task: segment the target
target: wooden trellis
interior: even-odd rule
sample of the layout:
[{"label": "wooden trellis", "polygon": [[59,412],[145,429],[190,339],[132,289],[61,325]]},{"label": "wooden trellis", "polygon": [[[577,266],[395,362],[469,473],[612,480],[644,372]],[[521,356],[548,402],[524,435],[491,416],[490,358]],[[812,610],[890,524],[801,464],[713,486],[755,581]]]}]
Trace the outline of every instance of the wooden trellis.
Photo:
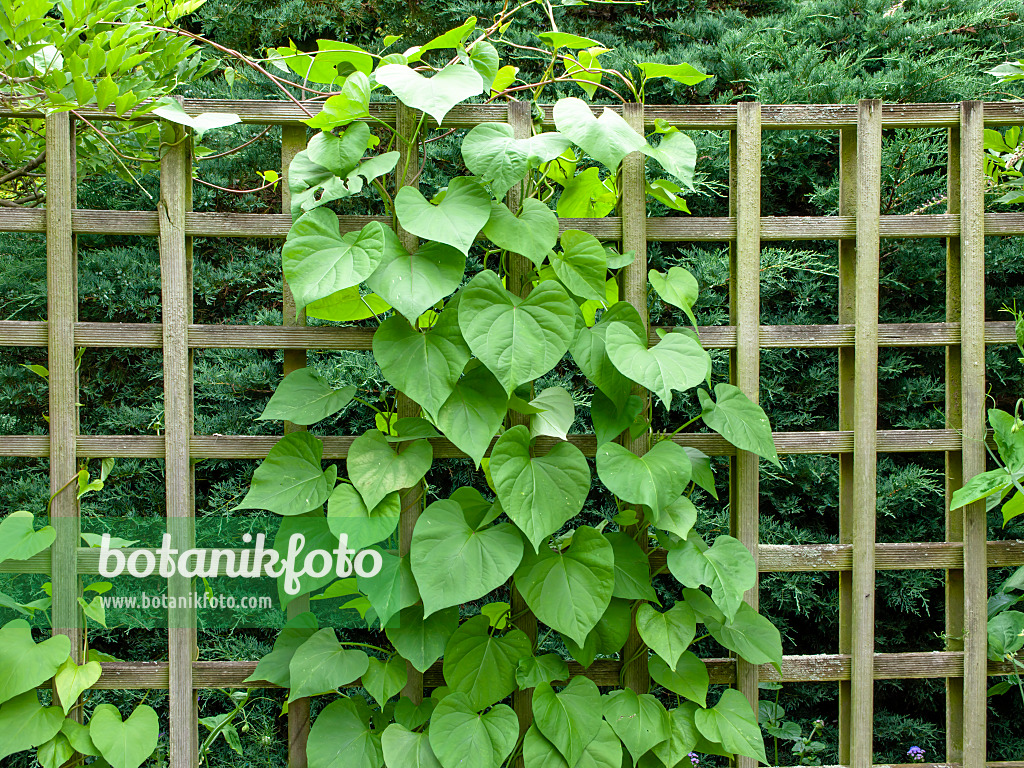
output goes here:
[{"label": "wooden trellis", "polygon": [[[985,468],[984,346],[1014,343],[1012,323],[984,321],[984,235],[1024,235],[1024,213],[984,213],[983,128],[1024,123],[1024,106],[1011,103],[888,105],[867,99],[856,105],[625,106],[623,115],[639,131],[661,118],[680,128],[730,131],[730,216],[647,218],[641,155],[624,162],[621,215],[599,219],[562,219],[561,228],[581,229],[638,254],[625,273],[623,295],[646,317],[646,248],[648,241],[730,243],[730,326],[700,328],[705,347],[731,350],[733,381],[756,401],[761,348],[837,348],[839,357],[839,430],[775,433],[779,454],[837,454],[840,461],[839,544],[769,546],[758,542],[758,458],[734,449],[716,435],[676,434],[675,442],[732,458],[731,501],[733,533],[753,551],[760,572],[838,571],[840,590],[838,654],[784,657],[781,673],[734,659],[707,659],[712,684],[733,684],[755,701],[759,681],[839,682],[840,689],[840,762],[858,768],[872,766],[873,684],[880,679],[937,678],[947,681],[947,763],[979,768],[986,764],[986,677],[1008,671],[986,660],[987,567],[1024,564],[1024,541],[987,542],[984,502],[947,514],[945,542],[879,544],[875,539],[875,471],[878,452],[944,452],[948,494]],[[81,210],[76,207],[73,121],[66,113],[47,116],[47,210],[0,210],[0,231],[47,234],[48,321],[0,321],[0,345],[45,347],[48,351],[50,435],[0,437],[0,457],[49,457],[52,492],[74,475],[80,458],[124,456],[165,459],[168,527],[179,546],[194,540],[194,459],[264,458],[276,437],[193,435],[192,353],[197,348],[284,349],[286,371],[304,366],[307,349],[370,350],[372,328],[307,328],[285,292],[284,327],[199,325],[192,323],[191,237],[284,237],[292,223],[289,214],[191,213],[189,141],[176,142],[161,161],[161,196],[156,212]],[[78,435],[76,353],[78,347],[163,348],[165,432],[162,436]],[[159,237],[163,324],[82,323],[77,321],[76,236],[83,233]],[[254,662],[197,662],[195,614],[178,608],[170,618],[166,663],[105,663],[97,688],[168,688],[172,768],[194,768],[197,754],[197,688],[244,687]],[[763,217],[760,211],[761,131],[780,129],[838,130],[840,137],[840,215],[831,217]],[[839,244],[839,324],[812,326],[762,326],[759,313],[759,257],[762,240],[838,240]],[[878,570],[945,569],[947,651],[876,654],[874,636],[875,575]],[[949,129],[947,214],[879,216],[882,130],[925,127]],[[946,323],[882,324],[878,322],[879,238],[946,238],[947,248]],[[946,425],[938,430],[877,430],[877,363],[879,347],[943,347],[946,351]],[[54,631],[68,634],[80,648],[79,575],[98,573],[98,550],[80,547],[75,491],[66,489],[52,504],[57,538],[50,552],[3,566],[3,571],[52,574]],[[305,143],[304,115],[293,103],[184,100],[186,112],[237,112],[246,123],[282,126],[282,172]],[[529,128],[529,112],[516,104],[455,107],[444,126],[466,128],[488,121],[509,122],[520,135]],[[300,700],[288,710],[291,766],[303,768],[310,709]],[[620,684],[621,661],[601,660],[585,671],[573,664],[570,669],[603,685]],[[373,114],[411,136],[417,116],[401,106],[378,104]],[[439,663],[421,677],[411,674],[404,695],[415,698],[442,681]],[[404,496],[400,548],[407,549],[418,503],[415,492]],[[324,437],[324,459],[343,459],[354,436]],[[447,440],[433,440],[435,457],[462,456]],[[359,229],[372,217],[340,216],[342,232]],[[631,687],[646,687],[646,667],[622,675]],[[596,452],[593,436],[570,437],[590,457]],[[529,698],[521,694],[514,703],[521,717],[529,717]],[[170,585],[171,594],[186,593],[192,586],[181,578]],[[664,552],[653,551],[652,567],[664,564]],[[163,128],[176,140],[182,129],[168,124]],[[640,641],[633,636],[623,653],[627,657]],[[296,599],[289,611],[304,611],[307,603]],[[642,451],[649,437],[643,437],[630,448]],[[757,606],[756,588],[746,598]],[[85,112],[91,120],[111,116]]]}]

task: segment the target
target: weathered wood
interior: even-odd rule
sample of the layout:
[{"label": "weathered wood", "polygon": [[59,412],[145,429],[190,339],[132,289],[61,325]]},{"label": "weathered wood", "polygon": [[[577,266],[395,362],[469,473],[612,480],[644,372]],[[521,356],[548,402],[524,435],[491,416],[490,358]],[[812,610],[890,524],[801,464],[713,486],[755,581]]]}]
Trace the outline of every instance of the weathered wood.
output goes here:
[{"label": "weathered wood", "polygon": [[[984,141],[983,104],[977,101],[962,102],[960,118],[960,195],[961,217],[960,249],[961,311],[961,371],[962,475],[965,482],[986,469],[985,434],[985,356],[984,333],[985,305]],[[963,642],[964,646],[963,717],[963,768],[982,768],[986,760],[987,677],[986,672],[987,637],[983,630],[987,620],[987,592],[986,547],[987,523],[986,506],[984,500],[962,507],[964,554]]]},{"label": "weathered wood", "polygon": [[854,308],[855,326],[853,405],[853,424],[854,428],[852,545],[853,549],[851,617],[852,625],[850,708],[850,768],[869,768],[872,764],[873,730],[875,567],[874,560],[876,501],[876,453],[878,449],[877,421],[879,230],[881,167],[881,100],[861,100],[858,106],[857,144],[857,223]]},{"label": "weathered wood", "polygon": [[[162,292],[165,447],[165,468],[167,529],[174,548],[182,552],[195,544],[194,493],[194,472],[190,455],[193,421],[192,354],[188,345],[188,327],[192,319],[193,298],[191,244],[184,227],[185,212],[191,207],[191,139],[180,126],[165,122],[162,127],[163,139],[169,145],[160,165],[160,197],[157,211],[160,224],[159,244]],[[192,663],[198,656],[195,610],[177,602],[168,611],[169,709],[170,768],[194,768],[198,761],[198,706],[192,680]],[[177,599],[192,594],[192,580],[176,575],[168,580],[168,596]]]},{"label": "weathered wood", "polygon": [[[760,366],[760,280],[761,106],[758,102],[742,102],[737,105],[737,130],[730,133],[730,188],[729,213],[736,219],[737,239],[730,246],[730,322],[736,329],[736,347],[730,359],[730,379],[756,404],[759,400]],[[732,535],[752,551],[756,565],[759,552],[759,456],[750,452],[738,450],[730,462],[730,523]],[[736,658],[736,688],[746,697],[754,712],[758,711],[759,666]],[[757,584],[743,597],[756,611],[760,602]],[[737,768],[757,768],[757,761],[749,757],[737,756]]]}]

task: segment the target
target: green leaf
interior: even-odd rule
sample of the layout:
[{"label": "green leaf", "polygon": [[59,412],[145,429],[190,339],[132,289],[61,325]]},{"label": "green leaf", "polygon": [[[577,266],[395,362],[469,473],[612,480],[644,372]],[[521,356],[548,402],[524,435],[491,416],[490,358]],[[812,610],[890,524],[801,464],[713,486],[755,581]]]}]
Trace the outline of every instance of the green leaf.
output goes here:
[{"label": "green leaf", "polygon": [[659,163],[664,170],[679,180],[688,188],[693,190],[693,179],[697,155],[695,144],[689,136],[675,128],[671,128],[663,136],[658,146],[645,149],[645,153]]},{"label": "green leaf", "polygon": [[592,39],[564,32],[550,31],[537,33],[537,37],[541,39],[546,45],[554,49],[565,47],[572,49],[584,49],[601,45],[600,43]]},{"label": "green leaf", "polygon": [[627,503],[644,505],[652,513],[653,521],[657,525],[658,511],[679,497],[690,479],[689,457],[682,447],[669,440],[658,441],[644,456],[637,456],[623,446],[613,443],[605,443],[597,450],[596,463],[599,478],[611,492]]},{"label": "green leaf", "polygon": [[389,699],[398,694],[407,683],[407,666],[404,659],[398,656],[394,656],[385,662],[372,657],[368,659],[368,665],[366,670],[362,675],[362,685],[378,704],[383,708]]},{"label": "green leaf", "polygon": [[89,732],[88,726],[66,718],[61,726],[61,733],[66,736],[73,749],[85,755],[99,757],[99,751],[92,742]]},{"label": "green leaf", "polygon": [[455,501],[449,499],[435,502],[428,506],[418,518],[413,533],[410,552],[412,570],[424,601],[424,614],[428,616],[441,609],[477,600],[499,587],[509,579],[522,559],[523,547],[522,539],[513,526],[505,523],[474,529],[461,506]]},{"label": "green leaf", "polygon": [[56,706],[44,708],[40,705],[36,691],[32,689],[4,702],[0,707],[0,730],[3,734],[3,738],[0,742],[0,760],[5,759],[12,754],[39,746],[50,740],[59,732],[64,719],[61,708]]},{"label": "green leaf", "polygon": [[516,671],[519,660],[531,654],[532,643],[525,633],[515,628],[501,635],[491,635],[490,622],[486,616],[478,615],[464,622],[451,636],[444,653],[443,671],[445,680],[452,692],[465,694],[471,708],[479,711],[503,699],[516,689]]},{"label": "green leaf", "polygon": [[376,294],[370,293],[362,296],[359,287],[354,287],[336,293],[307,305],[306,310],[307,316],[336,322],[351,322],[366,319],[384,314],[392,306]]},{"label": "green leaf", "polygon": [[288,434],[278,441],[270,450],[267,457],[255,471],[249,492],[235,509],[264,509],[284,516],[299,515],[321,507],[330,495],[331,489],[326,475],[321,466],[323,443],[317,438],[303,431]]},{"label": "green leaf", "polygon": [[597,735],[586,745],[579,761],[574,765],[569,764],[552,743],[542,735],[535,724],[530,727],[524,737],[523,752],[525,764],[531,768],[621,768],[623,764],[623,752],[621,742],[606,722],[601,721]]},{"label": "green leaf", "polygon": [[384,731],[381,738],[384,762],[390,768],[443,768],[430,747],[428,733],[415,733],[397,722],[389,725]]},{"label": "green leaf", "polygon": [[356,577],[359,588],[368,598],[382,627],[388,627],[392,618],[402,610],[415,604],[420,598],[417,586],[413,576],[408,556],[401,557],[385,552],[380,552],[382,559],[382,568],[375,577]]},{"label": "green leaf", "polygon": [[260,681],[267,681],[282,687],[290,687],[290,662],[296,650],[318,630],[318,623],[313,613],[307,611],[299,614],[286,622],[280,631],[271,652],[259,660],[253,674],[243,682]]},{"label": "green leaf", "polygon": [[417,46],[407,51],[408,60],[412,62],[420,61],[425,53],[433,50],[453,48],[464,49],[465,42],[476,26],[476,16],[470,16],[460,25],[434,38],[422,46]]},{"label": "green leaf", "polygon": [[366,281],[369,287],[400,312],[412,323],[416,323],[421,314],[456,290],[463,279],[467,257],[459,249],[437,242],[424,243],[414,253],[409,253],[392,234],[388,247],[379,267]]},{"label": "green leaf", "polygon": [[354,171],[372,139],[371,132],[365,123],[357,122],[352,124],[339,136],[324,131],[313,137],[305,150],[297,154],[289,166],[288,178],[291,195],[291,212],[293,219],[297,219],[303,211],[311,210],[334,200],[351,196],[353,192],[345,183],[348,175]]},{"label": "green leaf", "polygon": [[415,188],[407,186],[401,188],[395,197],[394,203],[397,217],[403,228],[420,237],[449,245],[466,255],[477,235],[487,222],[491,214],[490,196],[479,180],[471,177],[458,177],[451,180],[443,200],[437,205],[430,204]]},{"label": "green leaf", "polygon": [[457,104],[484,91],[484,80],[473,67],[453,63],[428,79],[405,64],[387,64],[377,68],[374,74],[378,83],[387,87],[401,101],[409,107],[423,111],[433,117],[439,127],[448,112]]},{"label": "green leaf", "polygon": [[[294,556],[296,564],[304,563],[314,550],[332,551],[340,545],[338,535],[334,533],[322,511],[318,509],[308,514],[285,517],[279,526],[273,542],[273,548],[282,560]],[[279,599],[282,609],[299,596],[321,588],[337,578],[335,570],[331,569],[319,576],[315,576],[301,568],[295,571],[284,573],[276,579]],[[301,545],[296,552],[292,547],[297,544]],[[330,475],[336,471],[336,467],[332,465]]]},{"label": "green leaf", "polygon": [[525,534],[536,552],[546,539],[566,522],[580,512],[590,490],[590,471],[583,453],[573,444],[566,442],[555,444],[545,456],[531,458],[529,430],[522,424],[508,430],[498,440],[491,453],[490,470],[498,498],[507,514]]},{"label": "green leaf", "polygon": [[309,368],[300,368],[288,374],[277,388],[258,420],[284,420],[301,425],[313,424],[338,412],[350,402],[355,394],[356,388],[353,384],[337,390],[330,386],[325,379]]},{"label": "green leaf", "polygon": [[989,658],[995,661],[1002,661],[1008,655],[1015,653],[1024,647],[1024,613],[1017,611],[1007,610],[989,620],[987,626],[988,648]]},{"label": "green leaf", "polygon": [[436,421],[437,428],[461,450],[471,457],[478,468],[496,432],[500,429],[507,411],[508,398],[501,384],[486,367],[479,365],[465,373],[456,384],[453,392],[438,411]]},{"label": "green leaf", "polygon": [[585,668],[590,666],[598,654],[607,655],[616,653],[621,650],[627,640],[632,622],[632,605],[629,601],[613,597],[597,624],[588,634],[582,646],[562,634],[562,638],[571,656]]},{"label": "green leaf", "polygon": [[660,685],[677,694],[697,703],[702,707],[706,706],[706,700],[709,684],[709,676],[705,663],[692,652],[686,650],[672,669],[659,655],[649,658],[649,671],[652,679]]},{"label": "green leaf", "polygon": [[582,676],[574,677],[564,689],[556,693],[548,682],[542,682],[535,690],[532,703],[534,722],[538,729],[558,750],[570,766],[575,766],[581,757],[587,745],[597,736],[602,720],[601,716],[602,706],[600,691],[592,681]]},{"label": "green leaf", "polygon": [[294,295],[297,311],[317,300],[325,298],[339,291],[359,285],[375,271],[385,256],[386,239],[384,225],[375,221],[369,222],[358,232],[351,232],[341,235],[337,215],[328,208],[317,208],[302,215],[291,228],[282,251],[284,275]]},{"label": "green leaf", "polygon": [[582,645],[609,605],[614,584],[614,553],[611,545],[600,532],[588,526],[582,526],[575,531],[571,545],[563,552],[555,552],[544,546],[537,555],[527,551],[522,563],[515,573],[515,584],[531,609],[542,622]]},{"label": "green leaf", "polygon": [[307,747],[308,768],[380,768],[383,761],[380,735],[371,730],[365,704],[361,712],[354,699],[342,698],[327,705],[318,715],[309,732]]},{"label": "green leaf", "polygon": [[636,309],[627,302],[621,301],[615,303],[604,312],[600,320],[593,328],[579,327],[571,351],[573,358],[586,377],[620,409],[626,407],[633,383],[613,365],[609,357],[606,342],[606,332],[613,323],[623,323],[641,338],[645,333],[645,326]]},{"label": "green leaf", "polygon": [[614,440],[633,424],[644,410],[644,402],[639,396],[629,395],[624,406],[620,409],[598,388],[594,393],[590,411],[598,447]]},{"label": "green leaf", "polygon": [[556,681],[567,681],[569,677],[569,670],[564,658],[552,652],[538,657],[529,654],[520,659],[516,672],[516,682],[518,687],[523,690],[536,687],[542,683],[550,683]]},{"label": "green leaf", "polygon": [[368,507],[372,509],[390,493],[412,487],[421,480],[431,465],[433,454],[431,444],[425,440],[417,440],[402,444],[397,451],[378,429],[369,429],[353,441],[347,455],[346,465],[349,477]]},{"label": "green leaf", "polygon": [[653,269],[649,270],[648,277],[652,286],[662,300],[683,310],[696,331],[698,325],[691,309],[698,298],[699,288],[697,282],[691,273],[681,267],[676,266],[670,268],[667,274],[663,274]]},{"label": "green leaf", "polygon": [[704,549],[703,542],[698,543],[695,539],[690,539],[670,549],[667,560],[670,571],[686,587],[710,586],[712,590],[712,599],[730,620],[734,618],[742,602],[744,593],[755,586],[757,577],[756,565],[750,552],[740,541],[730,536],[719,535],[711,547]]},{"label": "green leaf", "polygon": [[709,493],[713,498],[718,499],[713,472],[711,466],[710,458],[705,454],[694,447],[684,447],[690,457],[692,468],[692,480],[696,485]]},{"label": "green leaf", "polygon": [[112,768],[139,768],[156,749],[158,741],[159,722],[156,712],[146,704],[139,704],[129,717],[123,721],[120,713],[113,705],[104,703],[96,706],[89,723],[89,734],[92,742]]},{"label": "green leaf", "polygon": [[636,626],[641,638],[647,646],[671,668],[675,667],[679,659],[695,637],[696,617],[691,607],[682,601],[675,603],[670,609],[662,613],[645,603],[638,607],[636,615]]},{"label": "green leaf", "polygon": [[759,760],[764,763],[768,762],[765,753],[763,740],[756,716],[743,694],[734,689],[726,689],[718,703],[711,709],[697,710],[695,714],[695,724],[700,733],[710,741],[720,743],[727,751]]},{"label": "green leaf", "polygon": [[552,268],[559,279],[571,293],[584,299],[603,300],[605,293],[605,284],[607,273],[607,255],[601,243],[591,234],[579,230],[567,229],[561,235],[562,251],[551,254],[550,260]]},{"label": "green leaf", "polygon": [[1013,415],[998,409],[989,409],[988,414],[989,422],[993,429],[996,443],[1000,457],[1008,469],[1012,472],[1024,471],[1024,424]]},{"label": "green leaf", "polygon": [[581,99],[571,97],[559,99],[553,107],[553,116],[557,129],[585,152],[613,172],[628,154],[648,148],[643,136],[630,127],[623,117],[605,107],[600,117],[595,117],[589,105]]},{"label": "green leaf", "polygon": [[670,738],[655,746],[652,754],[659,759],[664,766],[677,766],[687,758],[689,753],[697,748],[698,742],[703,740],[696,728],[694,721],[695,704],[687,703],[669,711],[670,723]]},{"label": "green leaf", "polygon": [[518,739],[519,729],[518,719],[511,708],[503,704],[497,705],[484,714],[477,714],[466,695],[456,692],[448,695],[439,702],[431,718],[429,733],[429,743],[442,766],[446,768],[461,768],[470,765],[474,768],[498,768],[512,751]]},{"label": "green leaf", "polygon": [[43,768],[61,768],[74,756],[75,751],[67,737],[63,733],[57,732],[50,740],[39,746],[36,757]]},{"label": "green leaf", "polygon": [[[66,634],[58,634],[37,644],[33,641],[30,626],[24,619],[15,619],[0,627],[0,702],[5,702],[25,692],[34,690],[55,674],[70,654],[70,642]],[[47,740],[52,734],[41,740]]]},{"label": "green leaf", "polygon": [[454,390],[464,368],[470,357],[470,352],[457,325],[457,309],[449,305],[432,328],[422,334],[402,318],[394,314],[383,322],[373,336],[373,349],[374,357],[388,382],[419,404],[430,414],[436,414]]},{"label": "green leaf", "polygon": [[701,72],[688,63],[672,64],[667,64],[651,62],[636,62],[637,68],[641,70],[646,78],[657,78],[666,77],[689,86],[696,85],[713,76]]},{"label": "green leaf", "polygon": [[356,71],[348,76],[340,92],[329,97],[324,103],[321,112],[304,122],[311,127],[320,130],[328,130],[345,125],[355,120],[369,116],[369,107],[371,84],[366,74]]},{"label": "green leaf", "polygon": [[79,666],[69,656],[54,675],[54,686],[65,715],[69,712],[83,692],[94,685],[99,679],[103,669],[99,662],[92,661]]},{"label": "green leaf", "polygon": [[671,407],[672,390],[685,391],[703,382],[710,373],[711,365],[710,357],[697,341],[682,333],[669,333],[655,346],[649,349],[646,340],[625,324],[616,322],[609,325],[605,337],[608,354],[612,363],[624,376],[657,394],[668,411]]},{"label": "green leaf", "polygon": [[727,623],[714,616],[703,615],[702,620],[709,632],[721,645],[735,652],[743,659],[753,664],[771,663],[781,672],[782,654],[781,637],[779,631],[768,619],[761,615],[746,603],[742,603],[732,621]]},{"label": "green leaf", "polygon": [[539,283],[525,300],[505,290],[499,277],[490,269],[477,274],[464,289],[459,305],[459,324],[471,350],[489,370],[493,372],[508,394],[521,384],[535,380],[552,369],[561,359],[572,340],[575,323],[575,305],[557,282],[545,280]]},{"label": "green leaf", "polygon": [[568,180],[556,206],[557,215],[563,218],[603,218],[617,205],[617,195],[613,178],[602,181],[598,167],[590,167]]},{"label": "green leaf", "polygon": [[563,153],[569,146],[569,139],[556,132],[543,133],[530,138],[516,139],[512,127],[503,123],[483,123],[474,127],[463,140],[461,151],[466,167],[490,186],[496,199],[502,199],[511,188],[525,177],[529,169],[551,161]]},{"label": "green leaf", "polygon": [[550,251],[557,244],[559,229],[557,216],[546,204],[533,198],[526,198],[522,203],[523,208],[518,216],[514,215],[504,203],[491,203],[491,215],[483,229],[483,234],[501,249],[524,256],[539,268]]},{"label": "green leaf", "polygon": [[977,474],[968,481],[964,486],[953,493],[950,502],[950,509],[954,510],[997,493],[1002,493],[1013,487],[1013,477],[1004,466],[1000,468]]},{"label": "green leaf", "polygon": [[347,649],[338,641],[334,628],[326,627],[315,633],[296,650],[289,665],[291,687],[288,698],[289,703],[300,698],[332,692],[358,679],[368,669],[368,657],[362,650]]},{"label": "green leaf", "polygon": [[546,388],[530,402],[531,406],[540,411],[530,416],[530,437],[549,436],[563,440],[567,440],[567,434],[575,419],[575,407],[571,395],[564,387],[556,386]]},{"label": "green leaf", "polygon": [[8,560],[25,560],[49,548],[55,540],[55,529],[49,524],[36,531],[33,526],[34,516],[28,511],[15,511],[10,513],[0,521],[0,562]]},{"label": "green leaf", "polygon": [[613,532],[605,535],[613,547],[614,555],[615,583],[613,589],[613,597],[635,600],[646,600],[658,602],[652,585],[648,557],[633,538],[624,532]]},{"label": "green leaf", "polygon": [[736,386],[725,383],[720,383],[715,386],[715,401],[712,401],[709,394],[703,390],[697,390],[702,407],[701,417],[706,425],[720,434],[739,449],[749,451],[769,460],[777,466],[781,468],[774,443],[770,423],[762,408],[751,400]]},{"label": "green leaf", "polygon": [[425,672],[444,652],[446,644],[458,626],[459,608],[453,607],[436,612],[424,619],[422,606],[416,605],[404,609],[399,613],[397,625],[386,627],[385,631],[388,638],[402,657],[406,658],[419,672]]},{"label": "green leaf", "polygon": [[348,484],[339,484],[332,493],[328,501],[327,524],[336,544],[338,535],[346,534],[348,547],[357,550],[377,544],[387,539],[397,529],[402,506],[398,492],[391,492],[371,510],[367,509],[366,503],[355,488]]},{"label": "green leaf", "polygon": [[663,705],[651,694],[640,695],[628,688],[609,692],[604,697],[604,717],[615,733],[621,740],[635,761],[648,750],[669,737],[670,719]]},{"label": "green leaf", "polygon": [[656,179],[646,183],[645,187],[646,193],[672,210],[677,210],[686,213],[690,212],[685,200],[683,190],[673,182],[666,179]]},{"label": "green leaf", "polygon": [[696,522],[697,516],[697,509],[687,496],[680,496],[677,500],[660,510],[656,525],[659,529],[676,535],[683,539],[687,539]]},{"label": "green leaf", "polygon": [[516,81],[519,68],[511,65],[501,66],[498,71],[491,86],[491,94],[495,95],[502,92]]}]

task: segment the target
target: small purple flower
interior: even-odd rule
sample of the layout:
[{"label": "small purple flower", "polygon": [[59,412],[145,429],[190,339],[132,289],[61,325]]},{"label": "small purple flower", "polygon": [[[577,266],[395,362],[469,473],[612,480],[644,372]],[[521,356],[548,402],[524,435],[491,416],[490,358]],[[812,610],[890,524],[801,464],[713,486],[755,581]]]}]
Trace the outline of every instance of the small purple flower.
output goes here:
[{"label": "small purple flower", "polygon": [[692,765],[695,768],[700,764],[700,760],[698,755],[694,752],[690,752],[688,755]]},{"label": "small purple flower", "polygon": [[909,748],[906,754],[910,761],[919,763],[924,762],[925,754],[925,750],[917,746],[913,746]]}]

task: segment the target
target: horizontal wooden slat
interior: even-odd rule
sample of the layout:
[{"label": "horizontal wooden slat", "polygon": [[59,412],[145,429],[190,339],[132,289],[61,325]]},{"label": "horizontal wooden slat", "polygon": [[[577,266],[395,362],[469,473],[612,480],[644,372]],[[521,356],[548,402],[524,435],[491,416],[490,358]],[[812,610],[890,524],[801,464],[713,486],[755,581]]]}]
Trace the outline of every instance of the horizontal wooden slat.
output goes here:
[{"label": "horizontal wooden slat", "polygon": [[[360,327],[331,327],[200,325],[189,326],[189,345],[193,348],[368,350],[372,348],[373,329]],[[155,324],[78,322],[75,327],[75,346],[95,348],[159,348],[162,343],[162,325]],[[810,325],[762,326],[760,334],[762,348],[843,348],[853,346],[853,325]],[[956,345],[960,342],[960,323],[904,323],[879,325],[879,345],[885,347],[926,347]],[[45,321],[0,321],[0,346],[47,346],[47,326]],[[698,329],[704,347],[711,349],[730,349],[736,346],[736,332],[734,326],[703,326]],[[1014,323],[1006,321],[986,322],[986,345],[1015,344]],[[652,327],[648,343],[654,345],[661,339]]]},{"label": "horizontal wooden slat", "polygon": [[[267,124],[299,124],[322,109],[322,103],[306,103],[305,111],[290,101],[184,99],[184,109],[191,115],[209,112],[238,114],[244,123]],[[835,129],[856,126],[856,105],[787,104],[783,105],[761,105],[761,122],[764,129]],[[736,105],[645,105],[645,124],[652,127],[656,119],[663,119],[683,129],[703,128],[720,130],[736,128]],[[883,104],[882,120],[883,127],[921,128],[958,125],[960,105],[956,103]],[[443,128],[466,128],[485,122],[506,122],[509,115],[505,104],[467,104],[454,106],[445,119]],[[1014,125],[1024,120],[1024,107],[1018,101],[985,103],[984,120],[985,125]],[[394,123],[396,107],[390,103],[373,103],[370,108],[372,118]],[[113,112],[86,108],[80,111],[85,118],[118,120]],[[0,117],[40,117],[38,113],[26,111],[20,113],[4,106],[0,111]],[[552,126],[551,109],[549,104],[544,109],[544,123]],[[592,109],[597,113],[607,107],[593,104]],[[608,106],[614,111],[622,113],[622,106]],[[139,119],[153,120],[152,114]]]}]

